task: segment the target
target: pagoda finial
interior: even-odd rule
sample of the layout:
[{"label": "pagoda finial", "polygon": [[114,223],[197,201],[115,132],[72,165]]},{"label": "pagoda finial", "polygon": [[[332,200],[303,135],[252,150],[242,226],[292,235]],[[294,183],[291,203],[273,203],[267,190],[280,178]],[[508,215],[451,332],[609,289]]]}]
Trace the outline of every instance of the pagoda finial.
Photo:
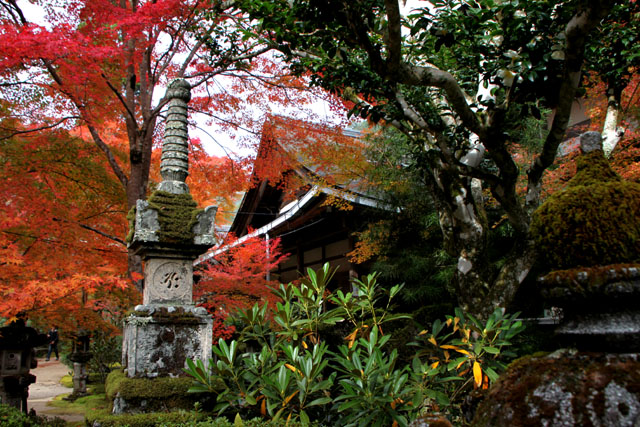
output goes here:
[{"label": "pagoda finial", "polygon": [[188,174],[188,141],[187,104],[191,97],[190,85],[185,79],[176,79],[169,84],[166,95],[169,100],[163,142],[160,171],[163,180],[157,190],[177,194],[190,193],[185,181]]}]

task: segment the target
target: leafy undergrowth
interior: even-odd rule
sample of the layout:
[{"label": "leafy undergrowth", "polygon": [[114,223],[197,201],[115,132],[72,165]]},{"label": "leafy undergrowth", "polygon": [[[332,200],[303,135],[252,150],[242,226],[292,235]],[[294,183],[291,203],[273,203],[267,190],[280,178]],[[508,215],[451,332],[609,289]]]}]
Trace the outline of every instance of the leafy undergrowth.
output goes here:
[{"label": "leafy undergrowth", "polygon": [[[234,324],[240,325],[238,339],[226,341],[221,338],[212,350],[217,360],[210,359],[207,367],[201,360],[189,361],[186,372],[195,380],[191,390],[216,399],[214,414],[231,418],[237,414],[247,419],[255,417],[275,421],[295,421],[305,425],[316,423],[334,426],[367,426],[372,425],[405,427],[422,414],[439,414],[447,418],[446,423],[462,424],[470,413],[466,408],[466,398],[472,394],[482,395],[517,354],[510,351],[511,340],[525,328],[516,314],[508,315],[498,308],[484,322],[457,308],[444,321],[436,320],[431,327],[406,334],[398,346],[411,343],[414,356],[410,362],[399,361],[399,349],[392,345],[392,321],[411,320],[408,315],[392,313],[392,300],[402,289],[401,284],[386,289],[377,283],[378,274],[374,273],[352,281],[355,292],[328,292],[327,285],[335,272],[326,263],[319,271],[308,269],[299,286],[284,283],[272,291],[281,300],[272,308],[258,305],[235,314]],[[341,328],[345,334],[335,342],[325,332]]]}]

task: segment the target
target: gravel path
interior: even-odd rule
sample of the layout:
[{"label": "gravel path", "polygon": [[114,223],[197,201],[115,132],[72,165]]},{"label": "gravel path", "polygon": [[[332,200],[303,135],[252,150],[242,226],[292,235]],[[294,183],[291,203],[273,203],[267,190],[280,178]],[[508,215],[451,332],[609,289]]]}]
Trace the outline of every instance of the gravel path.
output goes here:
[{"label": "gravel path", "polygon": [[60,384],[60,379],[69,373],[70,368],[56,360],[45,361],[45,359],[38,359],[38,367],[30,371],[36,378],[36,382],[29,387],[28,408],[35,410],[38,415],[54,416],[62,418],[68,421],[83,421],[84,416],[76,414],[54,414],[49,411],[54,409],[46,404],[58,395],[71,393],[73,389],[65,387]]}]

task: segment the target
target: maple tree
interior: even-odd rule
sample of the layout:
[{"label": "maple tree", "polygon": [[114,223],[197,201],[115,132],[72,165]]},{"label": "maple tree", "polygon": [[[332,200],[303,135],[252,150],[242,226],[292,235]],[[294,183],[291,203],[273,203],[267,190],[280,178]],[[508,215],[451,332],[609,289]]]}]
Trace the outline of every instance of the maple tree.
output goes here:
[{"label": "maple tree", "polygon": [[[65,334],[83,328],[113,331],[127,308],[138,299],[126,277],[126,246],[118,238],[126,229],[124,192],[93,144],[88,144],[76,133],[59,129],[43,134],[24,134],[7,138],[0,132],[0,158],[1,163],[0,192],[4,201],[1,208],[0,235],[0,316],[10,319],[21,313],[26,314],[38,327],[45,328],[56,322]],[[19,128],[19,124],[13,123],[12,128]]]},{"label": "maple tree", "polygon": [[[263,101],[290,103],[305,102],[309,96],[307,91],[283,93],[290,87],[302,87],[297,79],[282,74],[282,70],[267,57],[258,57],[271,49],[244,39],[241,30],[244,18],[231,5],[204,0],[161,0],[153,1],[77,0],[33,1],[44,10],[44,22],[30,22],[22,3],[11,0],[0,0],[0,84],[3,88],[2,98],[14,101],[10,113],[27,126],[21,129],[7,129],[8,135],[60,128],[84,127],[92,141],[99,149],[126,194],[126,205],[130,208],[147,196],[153,148],[161,131],[160,117],[166,102],[162,92],[169,80],[179,77],[187,79],[194,90],[189,110],[205,115],[207,125],[214,121],[224,130],[247,129],[252,131],[256,124],[248,106],[263,103],[262,108],[268,108]],[[139,257],[130,256],[129,264],[132,271],[141,271]],[[114,137],[126,140],[126,147],[115,147],[109,143]]]},{"label": "maple tree", "polygon": [[[593,59],[616,58],[615,71],[627,70],[638,57],[631,38],[623,41],[630,55],[616,55],[615,31],[606,32],[612,22],[624,29],[636,26],[638,2],[595,1],[580,2],[514,1],[471,1],[441,0],[416,5],[415,10],[402,10],[402,2],[392,0],[332,1],[325,2],[245,0],[237,3],[258,22],[254,36],[275,44],[294,71],[312,74],[311,82],[356,103],[351,113],[397,127],[412,143],[411,157],[417,164],[437,210],[446,251],[458,261],[453,283],[459,303],[468,311],[487,317],[498,306],[507,306],[536,261],[536,250],[529,236],[530,213],[540,204],[544,172],[552,165],[569,122],[570,113],[585,69],[607,71]],[[511,135],[525,118],[540,118],[543,107],[555,111],[551,124],[527,167],[524,196],[518,192],[523,175],[516,161],[518,148]],[[489,192],[506,217],[514,236],[508,256],[496,263],[488,258],[491,226],[485,213],[485,190]]]},{"label": "maple tree", "polygon": [[[6,137],[0,132],[0,149],[3,166],[0,190],[6,201],[1,210],[4,219],[0,225],[0,244],[3,269],[0,278],[0,316],[11,319],[19,313],[27,314],[39,327],[47,327],[52,322],[57,323],[66,334],[81,328],[117,333],[123,314],[140,299],[127,278],[127,249],[122,237],[128,228],[124,190],[93,142],[87,139],[89,133],[85,127],[69,130],[55,129],[48,132],[27,133]],[[231,160],[208,155],[196,139],[191,145],[192,173],[188,180],[195,198],[202,204],[211,202],[230,212],[236,200],[233,196],[246,180],[246,171],[237,165],[231,172],[227,169]],[[126,139],[117,137],[117,123],[104,124],[114,130],[108,143],[119,156],[125,157]],[[160,149],[154,149],[152,156],[158,160],[152,169],[152,180],[158,177]],[[19,129],[17,122],[7,126],[6,120],[0,120],[0,128]]]},{"label": "maple tree", "polygon": [[258,236],[251,237],[240,241],[231,234],[227,234],[219,245],[213,256],[199,266],[198,274],[199,278],[194,288],[194,299],[202,306],[208,309],[214,318],[214,338],[228,338],[233,331],[232,327],[225,326],[224,322],[228,316],[237,310],[251,308],[255,303],[274,305],[276,298],[269,287],[274,287],[278,284],[277,278],[269,276],[269,272],[289,256],[282,253],[279,238],[266,240]]}]

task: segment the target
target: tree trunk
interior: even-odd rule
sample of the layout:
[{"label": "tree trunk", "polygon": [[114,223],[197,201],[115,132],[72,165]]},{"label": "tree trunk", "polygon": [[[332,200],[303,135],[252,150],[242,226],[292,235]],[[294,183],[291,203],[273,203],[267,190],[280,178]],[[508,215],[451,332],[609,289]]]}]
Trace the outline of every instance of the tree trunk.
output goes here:
[{"label": "tree trunk", "polygon": [[609,157],[624,134],[624,129],[618,126],[621,113],[621,104],[622,88],[615,87],[615,83],[610,83],[607,92],[607,109],[602,132],[603,144],[603,150],[606,157]]},{"label": "tree trunk", "polygon": [[[155,124],[155,118],[145,128],[145,132],[136,135],[136,140],[130,142],[130,172],[127,184],[126,191],[128,210],[136,205],[138,199],[146,200],[151,160],[153,128]],[[141,257],[133,254],[129,249],[128,258],[128,273],[135,284],[137,289],[142,292],[144,287],[144,283],[143,279],[136,279],[131,275],[134,273],[143,274],[142,261]]]},{"label": "tree trunk", "polygon": [[459,304],[465,311],[485,320],[498,307],[507,307],[512,301],[520,285],[534,264],[536,257],[531,240],[525,239],[517,240],[499,271],[495,268],[487,256],[488,250],[488,236],[490,229],[484,209],[484,203],[478,181],[455,174],[449,174],[442,170],[435,170],[430,181],[430,189],[435,202],[447,252],[458,260],[453,282]]}]

